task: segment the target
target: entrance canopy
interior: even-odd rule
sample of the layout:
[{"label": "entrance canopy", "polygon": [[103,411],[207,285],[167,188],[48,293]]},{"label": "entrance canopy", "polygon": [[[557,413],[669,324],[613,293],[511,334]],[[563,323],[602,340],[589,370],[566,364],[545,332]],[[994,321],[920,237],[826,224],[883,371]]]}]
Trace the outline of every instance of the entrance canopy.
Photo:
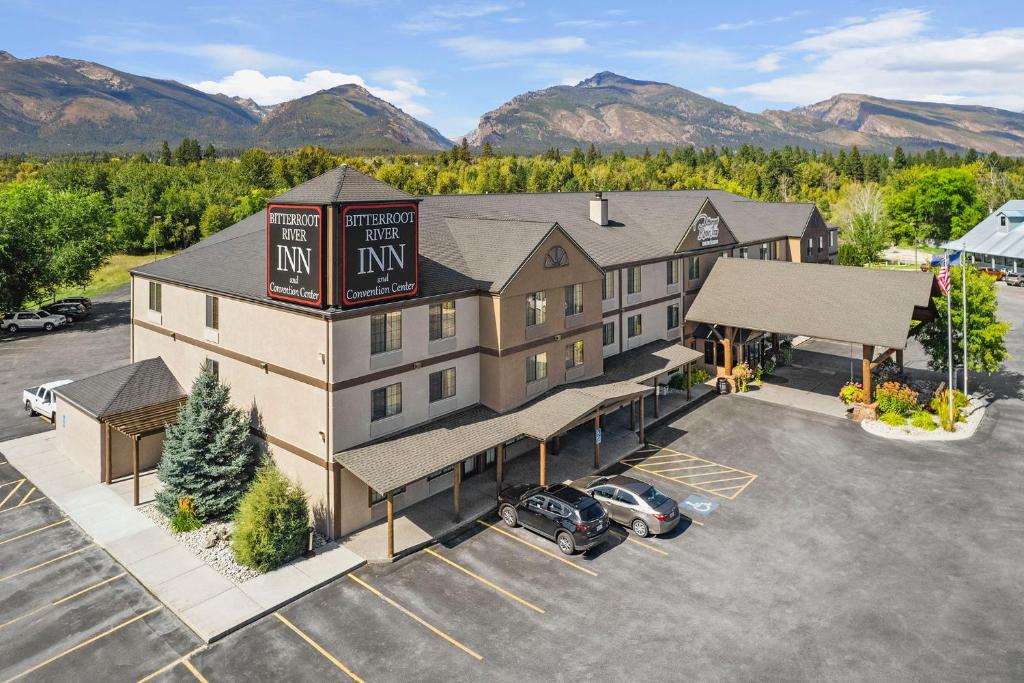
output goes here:
[{"label": "entrance canopy", "polygon": [[931,272],[883,270],[831,265],[733,258],[723,258],[718,260],[686,314],[687,321],[799,336],[804,336],[892,349],[905,349],[912,322],[932,320],[936,315],[932,298],[940,292]]}]

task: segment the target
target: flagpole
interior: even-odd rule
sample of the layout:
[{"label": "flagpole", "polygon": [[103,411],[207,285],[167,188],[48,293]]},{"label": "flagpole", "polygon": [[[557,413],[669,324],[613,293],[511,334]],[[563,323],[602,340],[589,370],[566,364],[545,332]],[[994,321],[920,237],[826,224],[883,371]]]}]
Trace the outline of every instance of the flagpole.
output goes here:
[{"label": "flagpole", "polygon": [[[947,315],[948,349],[947,363],[948,367],[948,388],[949,418],[952,422],[953,410],[953,393],[954,389],[953,370],[952,336],[951,315],[951,286],[946,289],[947,303]],[[945,255],[945,265],[948,273],[950,259],[948,251]]]},{"label": "flagpole", "polygon": [[964,366],[963,371],[963,391],[966,396],[969,396],[968,389],[968,346],[967,323],[967,281],[966,258],[966,241],[964,240],[961,245],[960,264],[962,272],[962,316],[963,320],[962,331],[963,357]]}]

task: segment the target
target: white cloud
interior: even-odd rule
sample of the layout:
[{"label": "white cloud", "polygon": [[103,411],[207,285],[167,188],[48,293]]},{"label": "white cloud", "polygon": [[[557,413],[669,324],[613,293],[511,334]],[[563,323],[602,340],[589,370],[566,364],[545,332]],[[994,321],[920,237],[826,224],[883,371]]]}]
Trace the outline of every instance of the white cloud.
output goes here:
[{"label": "white cloud", "polygon": [[242,44],[220,43],[174,43],[158,41],[146,41],[120,37],[91,35],[84,37],[77,42],[91,48],[117,54],[144,52],[156,52],[198,58],[208,61],[212,66],[222,70],[282,68],[300,66],[302,61]]},{"label": "white cloud", "polygon": [[730,50],[706,45],[696,51],[691,44],[681,43],[665,47],[634,50],[627,50],[623,54],[627,57],[650,60],[677,67],[698,67],[703,70],[730,69],[745,66],[737,54]]},{"label": "white cloud", "polygon": [[404,71],[385,71],[376,73],[385,84],[368,84],[361,76],[326,70],[311,71],[298,79],[285,75],[266,75],[256,69],[242,69],[234,72],[219,80],[209,80],[191,84],[194,88],[210,93],[216,93],[252,99],[262,105],[276,104],[344,84],[354,84],[364,87],[376,96],[393,104],[413,116],[423,116],[430,113],[430,108],[415,99],[426,96],[427,92],[418,82],[415,77]]},{"label": "white cloud", "polygon": [[526,40],[510,40],[472,36],[467,36],[442,40],[443,46],[453,50],[462,57],[481,60],[514,58],[540,54],[564,54],[578,52],[588,49],[584,38],[571,36],[553,38]]},{"label": "white cloud", "polygon": [[407,33],[420,33],[450,31],[460,28],[465,20],[473,20],[508,11],[510,6],[499,3],[459,3],[447,5],[438,5],[417,13],[410,19],[400,24],[399,29]]},{"label": "white cloud", "polygon": [[760,57],[754,62],[753,67],[759,72],[763,72],[767,73],[776,71],[780,69],[780,65],[781,55],[778,53],[769,53]]},{"label": "white cloud", "polygon": [[787,53],[801,56],[801,71],[742,86],[732,91],[749,93],[764,101],[804,104],[822,100],[841,92],[863,93],[889,98],[989,105],[1017,111],[1024,109],[1024,91],[1019,87],[1024,81],[1024,28],[1011,28],[952,37],[930,36],[928,13],[918,10],[900,10],[880,14],[872,18],[848,20],[844,25],[832,27],[761,58],[766,65],[780,64],[772,54]]}]

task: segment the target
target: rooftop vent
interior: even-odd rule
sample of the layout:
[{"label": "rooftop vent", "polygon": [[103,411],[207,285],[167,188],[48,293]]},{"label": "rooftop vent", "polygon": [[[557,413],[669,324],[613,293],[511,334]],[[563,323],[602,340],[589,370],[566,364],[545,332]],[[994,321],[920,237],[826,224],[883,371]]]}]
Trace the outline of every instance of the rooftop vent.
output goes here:
[{"label": "rooftop vent", "polygon": [[608,200],[602,196],[602,192],[596,192],[590,201],[590,220],[599,225],[604,226],[608,226]]}]

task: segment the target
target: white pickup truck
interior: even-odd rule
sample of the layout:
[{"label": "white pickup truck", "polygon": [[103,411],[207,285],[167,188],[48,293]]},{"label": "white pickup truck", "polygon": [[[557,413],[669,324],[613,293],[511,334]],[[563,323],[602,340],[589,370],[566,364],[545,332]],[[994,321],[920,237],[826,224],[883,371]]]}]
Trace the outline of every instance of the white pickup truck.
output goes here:
[{"label": "white pickup truck", "polygon": [[55,405],[55,397],[53,389],[70,383],[72,380],[60,380],[41,385],[37,387],[30,388],[23,391],[23,401],[25,411],[31,415],[43,415],[52,421],[54,419]]}]

